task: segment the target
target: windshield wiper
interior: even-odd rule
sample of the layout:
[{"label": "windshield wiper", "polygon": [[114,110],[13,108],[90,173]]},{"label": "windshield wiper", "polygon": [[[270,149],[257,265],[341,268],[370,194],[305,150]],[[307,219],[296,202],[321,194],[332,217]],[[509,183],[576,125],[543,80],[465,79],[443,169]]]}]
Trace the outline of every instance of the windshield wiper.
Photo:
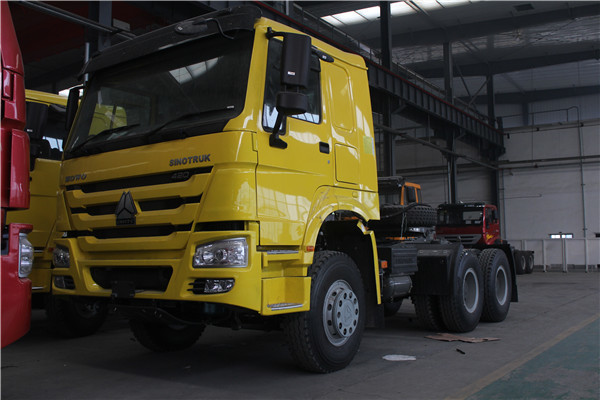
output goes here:
[{"label": "windshield wiper", "polygon": [[138,123],[133,124],[112,128],[107,129],[103,130],[96,134],[88,137],[81,143],[69,151],[69,153],[74,153],[78,151],[83,149],[85,146],[99,138],[107,136],[114,133],[123,131],[141,125]]},{"label": "windshield wiper", "polygon": [[[164,130],[168,126],[181,121],[194,117],[198,117],[202,116],[206,114],[210,114],[221,111],[231,111],[235,109],[235,106],[231,105],[222,108],[209,110],[198,112],[193,112],[180,115],[170,120],[147,132],[144,136],[147,141],[156,134]],[[185,136],[183,137],[187,137],[184,131],[180,132]]]}]

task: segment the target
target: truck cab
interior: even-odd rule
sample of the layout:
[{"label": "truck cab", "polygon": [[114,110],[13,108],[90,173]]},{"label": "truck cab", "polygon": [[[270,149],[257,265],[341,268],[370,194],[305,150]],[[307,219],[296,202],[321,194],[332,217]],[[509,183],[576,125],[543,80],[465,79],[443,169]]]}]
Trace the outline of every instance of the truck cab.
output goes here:
[{"label": "truck cab", "polygon": [[2,91],[1,98],[2,106],[0,144],[1,154],[0,159],[2,164],[1,169],[0,186],[2,235],[1,242],[1,346],[4,347],[26,334],[30,327],[31,305],[31,282],[28,278],[33,262],[33,247],[26,236],[32,230],[32,226],[24,221],[8,221],[7,214],[16,210],[28,209],[29,205],[29,138],[24,131],[26,118],[24,76],[23,61],[7,2],[0,2],[1,12],[1,26],[0,44],[2,79]]},{"label": "truck cab", "polygon": [[[52,265],[52,293],[70,303],[85,301],[107,304],[129,318],[131,330],[139,343],[154,351],[181,350],[194,345],[207,325],[283,329],[295,361],[306,370],[324,373],[345,368],[357,353],[365,327],[383,325],[384,303],[396,304],[412,295],[417,313],[432,328],[464,332],[474,329],[484,311],[484,290],[493,301],[496,285],[485,285],[476,256],[463,250],[463,245],[382,237],[372,223],[381,219],[374,135],[367,71],[364,59],[261,16],[259,8],[240,6],[189,19],[108,48],[93,57],[81,72],[89,76],[79,108],[77,91],[69,97],[67,116],[75,114],[62,161],[56,228],[62,234],[56,239]],[[420,198],[417,185],[397,185],[402,190],[402,206],[417,212]],[[505,318],[511,296],[506,292],[493,320]],[[422,212],[414,213],[419,226],[435,226],[435,210],[432,221]],[[395,237],[398,229],[393,221],[393,211],[386,226]],[[488,266],[496,271],[500,263],[495,256]]]},{"label": "truck cab", "polygon": [[436,233],[438,238],[442,238],[451,242],[460,243],[467,245],[490,245],[500,243],[500,227],[497,206],[480,202],[470,202],[472,203],[442,204],[438,206],[438,219],[436,227]]}]

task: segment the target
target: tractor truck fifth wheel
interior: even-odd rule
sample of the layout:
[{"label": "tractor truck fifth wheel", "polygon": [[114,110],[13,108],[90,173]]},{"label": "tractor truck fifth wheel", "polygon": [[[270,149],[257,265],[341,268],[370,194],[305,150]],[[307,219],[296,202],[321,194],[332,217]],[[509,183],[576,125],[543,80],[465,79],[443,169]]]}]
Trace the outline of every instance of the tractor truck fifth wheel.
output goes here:
[{"label": "tractor truck fifth wheel", "polygon": [[329,251],[315,252],[314,260],[309,270],[312,279],[310,311],[288,315],[284,325],[284,330],[292,356],[301,367],[314,372],[327,373],[342,369],[350,363],[358,350],[363,333],[365,322],[365,293],[360,273],[354,261],[344,253]]}]

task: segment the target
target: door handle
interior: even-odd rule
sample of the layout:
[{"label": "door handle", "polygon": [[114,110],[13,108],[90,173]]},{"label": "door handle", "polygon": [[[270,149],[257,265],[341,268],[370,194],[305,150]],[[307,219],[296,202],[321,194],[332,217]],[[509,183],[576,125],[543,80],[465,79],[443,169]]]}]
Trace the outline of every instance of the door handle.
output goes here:
[{"label": "door handle", "polygon": [[319,150],[321,153],[328,154],[330,153],[330,147],[328,143],[324,142],[319,142]]}]

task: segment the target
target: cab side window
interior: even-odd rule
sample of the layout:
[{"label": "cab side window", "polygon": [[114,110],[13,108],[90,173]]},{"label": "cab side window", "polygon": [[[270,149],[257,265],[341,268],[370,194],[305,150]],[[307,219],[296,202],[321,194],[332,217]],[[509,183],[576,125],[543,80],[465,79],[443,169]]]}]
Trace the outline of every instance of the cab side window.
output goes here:
[{"label": "cab side window", "polygon": [[65,127],[65,107],[56,104],[48,105],[35,102],[27,101],[27,121],[26,130],[30,138],[30,167],[32,171],[37,158],[56,160],[61,160],[62,156],[63,143],[67,136],[68,132]]},{"label": "cab side window", "polygon": [[417,202],[417,199],[416,195],[415,188],[410,186],[405,186],[405,204],[409,204]]},{"label": "cab side window", "polygon": [[[276,102],[276,94],[282,90],[280,82],[280,67],[283,45],[281,41],[272,38],[269,42],[266,79],[264,99],[262,127],[267,131],[272,131],[277,117]],[[309,108],[306,113],[292,116],[290,117],[317,124],[321,123],[321,108],[320,73],[320,62],[316,55],[312,53],[310,63],[310,70],[308,82],[308,88],[301,90],[308,96]]]}]

